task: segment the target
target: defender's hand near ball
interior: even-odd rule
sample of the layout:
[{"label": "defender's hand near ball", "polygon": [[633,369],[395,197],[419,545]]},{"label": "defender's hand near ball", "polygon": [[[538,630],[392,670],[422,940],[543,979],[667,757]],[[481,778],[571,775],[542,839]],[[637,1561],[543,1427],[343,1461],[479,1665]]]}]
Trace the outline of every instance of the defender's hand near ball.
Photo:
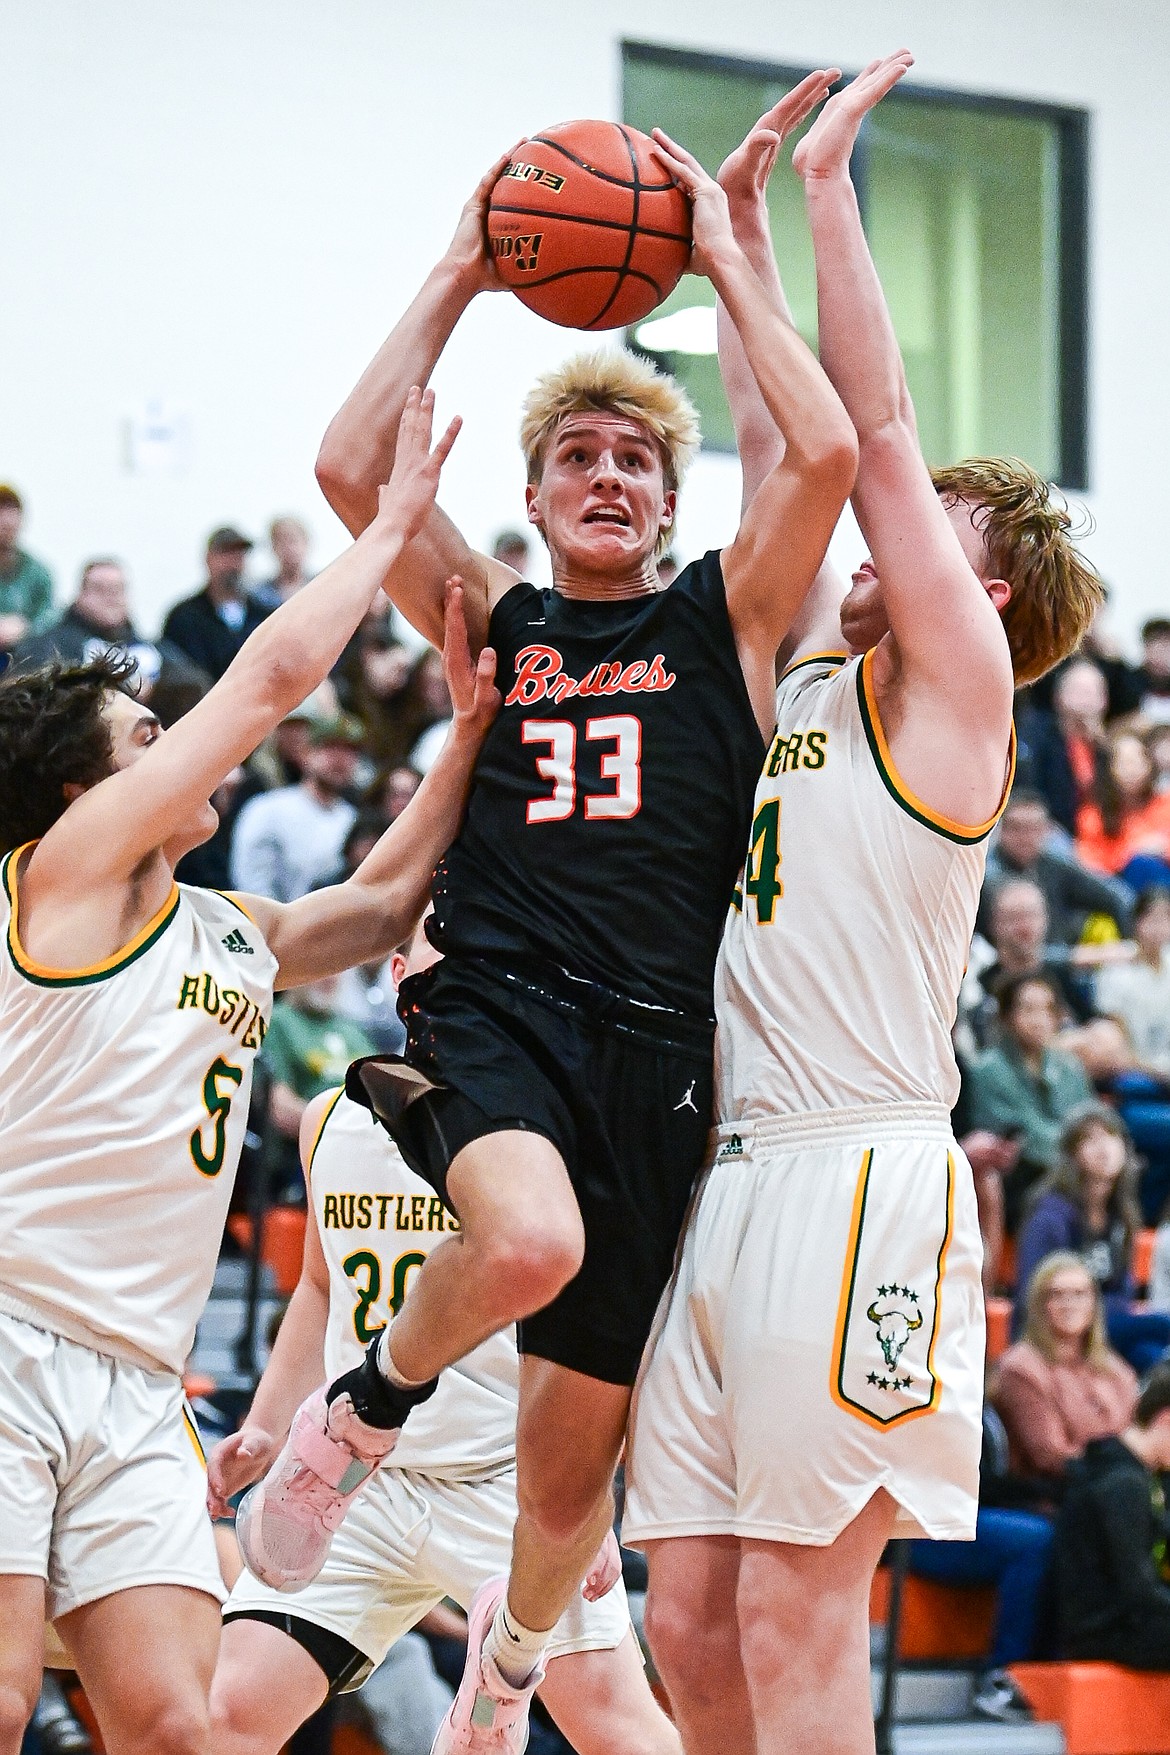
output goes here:
[{"label": "defender's hand near ball", "polygon": [[727,196],[715,180],[705,171],[696,158],[657,127],[653,133],[658,158],[691,201],[693,245],[689,266],[690,272],[713,278],[720,262],[740,254],[732,229]]},{"label": "defender's hand near ball", "polygon": [[461,427],[461,417],[455,417],[431,449],[431,441],[435,396],[431,389],[422,390],[416,385],[409,390],[399,427],[393,467],[389,481],[378,489],[378,512],[367,534],[396,535],[407,543],[418,533],[433,507],[441,471]]},{"label": "defender's hand near ball", "polygon": [[753,206],[763,199],[781,145],[828,94],[830,88],[841,76],[839,69],[832,68],[813,71],[775,105],[763,114],[742,142],[722,163],[716,179],[726,193],[733,208],[740,203]]},{"label": "defender's hand near ball", "polygon": [[841,175],[848,177],[850,157],[864,118],[898,82],[914,63],[914,57],[907,49],[873,61],[840,92],[830,98],[815,124],[798,144],[793,157],[793,168],[805,182]]}]

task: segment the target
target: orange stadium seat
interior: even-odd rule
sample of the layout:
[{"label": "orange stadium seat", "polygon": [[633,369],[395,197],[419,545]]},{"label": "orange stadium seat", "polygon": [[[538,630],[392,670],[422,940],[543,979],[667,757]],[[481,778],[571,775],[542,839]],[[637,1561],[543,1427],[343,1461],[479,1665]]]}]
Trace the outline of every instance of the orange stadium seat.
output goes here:
[{"label": "orange stadium seat", "polygon": [[1143,1291],[1148,1287],[1150,1277],[1154,1244],[1156,1232],[1151,1228],[1145,1228],[1137,1231],[1135,1235],[1132,1256],[1132,1271],[1136,1285]]},{"label": "orange stadium seat", "polygon": [[[277,1290],[285,1298],[294,1290],[300,1275],[307,1215],[304,1208],[277,1206],[267,1210],[264,1221],[262,1259],[272,1272]],[[246,1251],[250,1247],[252,1230],[248,1215],[236,1213],[229,1216],[228,1230],[239,1246]]]},{"label": "orange stadium seat", "polygon": [[[899,1653],[904,1660],[976,1661],[985,1657],[989,1649],[996,1597],[993,1587],[953,1586],[908,1576],[903,1587]],[[870,1599],[870,1622],[885,1622],[888,1613],[890,1581],[888,1570],[881,1568],[875,1576]]]},{"label": "orange stadium seat", "polygon": [[1026,1663],[1012,1666],[1012,1673],[1039,1719],[1059,1721],[1066,1743],[1067,1755],[1170,1755],[1170,1675],[1139,1672],[1104,1663]]},{"label": "orange stadium seat", "polygon": [[1010,1343],[1010,1328],[1013,1305],[1010,1298],[999,1296],[993,1296],[986,1299],[987,1355],[988,1362],[996,1361],[1006,1350]]}]

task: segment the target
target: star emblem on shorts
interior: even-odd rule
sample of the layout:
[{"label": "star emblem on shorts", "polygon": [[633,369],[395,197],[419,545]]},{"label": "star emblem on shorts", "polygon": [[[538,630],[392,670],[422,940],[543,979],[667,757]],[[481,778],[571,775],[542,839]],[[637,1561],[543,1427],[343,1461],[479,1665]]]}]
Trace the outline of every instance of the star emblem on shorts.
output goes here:
[{"label": "star emblem on shorts", "polygon": [[894,1281],[887,1285],[878,1286],[877,1297],[898,1297],[903,1298],[916,1305],[919,1301],[918,1294],[908,1287]]}]

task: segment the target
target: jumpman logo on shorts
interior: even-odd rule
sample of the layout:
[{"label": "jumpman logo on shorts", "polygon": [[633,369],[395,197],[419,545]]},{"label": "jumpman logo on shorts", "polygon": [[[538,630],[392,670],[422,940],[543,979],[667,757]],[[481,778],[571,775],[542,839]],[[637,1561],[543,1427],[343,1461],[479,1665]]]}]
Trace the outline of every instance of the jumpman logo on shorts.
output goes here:
[{"label": "jumpman logo on shorts", "polygon": [[698,1115],[697,1106],[694,1101],[693,1094],[697,1080],[693,1079],[680,1102],[674,1106],[674,1113],[688,1107]]}]

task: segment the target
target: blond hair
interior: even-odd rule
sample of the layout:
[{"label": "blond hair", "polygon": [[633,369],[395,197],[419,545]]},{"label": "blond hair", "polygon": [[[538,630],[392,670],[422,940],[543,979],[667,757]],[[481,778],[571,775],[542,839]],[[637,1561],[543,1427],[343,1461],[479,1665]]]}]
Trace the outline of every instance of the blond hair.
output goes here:
[{"label": "blond hair", "polygon": [[[666,489],[676,492],[700,445],[699,417],[690,399],[673,378],[659,372],[652,364],[626,351],[606,350],[576,356],[538,379],[523,405],[520,439],[530,484],[539,483],[549,442],[561,420],[575,413],[603,412],[633,420],[649,430],[661,455]],[[658,553],[669,545],[670,529],[660,532]]]},{"label": "blond hair", "polygon": [[1047,1302],[1052,1282],[1060,1273],[1075,1269],[1084,1275],[1092,1289],[1094,1307],[1091,1323],[1084,1339],[1083,1354],[1085,1362],[1095,1369],[1106,1368],[1114,1356],[1106,1338],[1103,1304],[1099,1288],[1082,1259],[1072,1251],[1056,1251],[1046,1256],[1036,1268],[1027,1287],[1026,1314],[1023,1336],[1048,1362],[1056,1362],[1056,1346],[1047,1312]]},{"label": "blond hair", "polygon": [[1034,681],[1078,647],[1105,595],[1096,572],[1070,541],[1071,516],[1049,483],[1022,461],[1012,458],[973,459],[931,472],[934,486],[944,500],[967,504],[985,545],[987,578],[1003,578],[1013,591],[1001,618],[1008,638],[1017,685]]}]

